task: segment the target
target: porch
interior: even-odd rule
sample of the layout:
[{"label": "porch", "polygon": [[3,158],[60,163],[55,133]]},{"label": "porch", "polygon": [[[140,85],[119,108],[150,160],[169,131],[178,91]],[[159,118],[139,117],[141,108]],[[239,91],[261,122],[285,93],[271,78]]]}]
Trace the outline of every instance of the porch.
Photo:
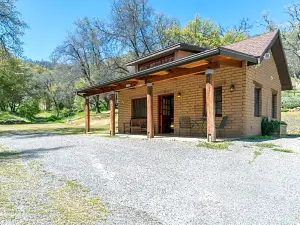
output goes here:
[{"label": "porch", "polygon": [[[216,141],[217,129],[224,116],[228,117],[228,124],[225,128],[225,132],[231,137],[238,137],[242,136],[243,130],[242,108],[244,95],[243,94],[243,82],[245,78],[247,62],[246,59],[253,63],[256,59],[243,55],[238,57],[230,51],[221,53],[228,56],[222,56],[215,52],[211,52],[210,57],[203,53],[196,54],[191,56],[138,72],[126,78],[98,86],[92,87],[76,92],[86,98],[86,132],[89,132],[90,127],[89,108],[89,96],[110,92],[111,93],[110,104],[110,135],[116,135],[115,116],[116,94],[118,97],[118,134],[126,133],[125,124],[130,123],[132,119],[139,119],[143,118],[145,121],[143,129],[148,138],[154,138],[154,134],[160,134],[171,133],[175,136],[188,136],[189,132],[195,134],[195,129],[198,129],[198,137],[202,136],[206,138],[210,141]],[[193,123],[193,131],[189,131],[181,127],[181,118],[189,118]],[[134,108],[138,99],[143,99],[143,113],[139,112]],[[199,125],[200,122],[205,115],[205,124]],[[170,129],[166,132],[164,124]],[[167,118],[168,112],[173,114]],[[173,109],[169,108],[173,104]],[[198,128],[194,125],[198,123]]]}]

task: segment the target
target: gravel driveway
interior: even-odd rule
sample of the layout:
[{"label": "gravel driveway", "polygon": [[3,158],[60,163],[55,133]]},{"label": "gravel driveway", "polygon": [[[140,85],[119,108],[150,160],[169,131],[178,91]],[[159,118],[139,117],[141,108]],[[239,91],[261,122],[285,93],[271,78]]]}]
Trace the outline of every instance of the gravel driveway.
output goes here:
[{"label": "gravel driveway", "polygon": [[295,153],[276,152],[269,149],[260,149],[261,153],[254,161],[250,163],[257,148],[254,141],[235,141],[229,146],[230,151],[209,149],[197,147],[195,143],[189,142],[158,140],[144,140],[128,138],[110,138],[91,136],[68,136],[44,134],[10,135],[0,135],[0,143],[12,149],[21,151],[22,158],[26,160],[39,160],[43,163],[46,170],[64,179],[76,180],[88,188],[91,192],[100,196],[110,211],[106,224],[216,224],[296,224],[300,222],[300,154],[300,140],[296,138],[290,138],[266,141],[294,151]]}]

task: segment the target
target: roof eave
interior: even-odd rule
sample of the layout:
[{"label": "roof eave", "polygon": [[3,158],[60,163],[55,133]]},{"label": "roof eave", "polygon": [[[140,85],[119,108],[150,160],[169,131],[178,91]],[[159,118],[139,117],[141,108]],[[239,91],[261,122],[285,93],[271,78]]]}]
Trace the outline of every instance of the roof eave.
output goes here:
[{"label": "roof eave", "polygon": [[83,93],[89,89],[96,88],[102,88],[104,87],[115,83],[128,81],[132,79],[136,79],[141,78],[150,74],[164,70],[171,69],[175,67],[194,62],[199,60],[208,58],[219,55],[222,55],[247,61],[252,63],[253,64],[257,64],[258,62],[257,58],[243,53],[228,49],[220,47],[208,50],[186,57],[170,62],[151,68],[144,70],[123,78],[105,83],[92,86],[87,88],[81,89],[76,91],[77,94]]}]

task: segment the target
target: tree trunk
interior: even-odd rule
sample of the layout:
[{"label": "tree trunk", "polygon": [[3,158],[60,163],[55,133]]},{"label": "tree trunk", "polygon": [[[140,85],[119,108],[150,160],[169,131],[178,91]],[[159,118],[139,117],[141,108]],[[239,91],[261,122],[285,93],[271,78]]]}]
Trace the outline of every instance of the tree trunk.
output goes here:
[{"label": "tree trunk", "polygon": [[99,99],[99,95],[95,95],[97,96],[94,96],[95,106],[95,110],[97,114],[100,113],[100,108]]}]

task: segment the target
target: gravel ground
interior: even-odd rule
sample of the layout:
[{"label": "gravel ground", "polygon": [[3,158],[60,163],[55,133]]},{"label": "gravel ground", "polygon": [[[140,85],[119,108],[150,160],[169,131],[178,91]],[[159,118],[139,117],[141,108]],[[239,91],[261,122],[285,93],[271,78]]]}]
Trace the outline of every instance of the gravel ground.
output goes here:
[{"label": "gravel ground", "polygon": [[[269,149],[258,149],[254,141],[233,141],[228,151],[213,150],[197,147],[195,143],[189,142],[158,140],[143,140],[128,138],[110,138],[91,136],[65,136],[45,134],[28,134],[16,135],[8,134],[0,136],[0,143],[12,149],[20,151],[24,160],[39,160],[43,163],[46,170],[64,179],[76,180],[88,188],[94,194],[100,195],[110,212],[106,224],[198,224],[295,224],[300,223],[300,139],[294,138],[281,139],[263,142],[277,144],[283,148],[292,150],[296,153],[275,152]],[[257,150],[262,152],[253,162],[249,163]]]}]

